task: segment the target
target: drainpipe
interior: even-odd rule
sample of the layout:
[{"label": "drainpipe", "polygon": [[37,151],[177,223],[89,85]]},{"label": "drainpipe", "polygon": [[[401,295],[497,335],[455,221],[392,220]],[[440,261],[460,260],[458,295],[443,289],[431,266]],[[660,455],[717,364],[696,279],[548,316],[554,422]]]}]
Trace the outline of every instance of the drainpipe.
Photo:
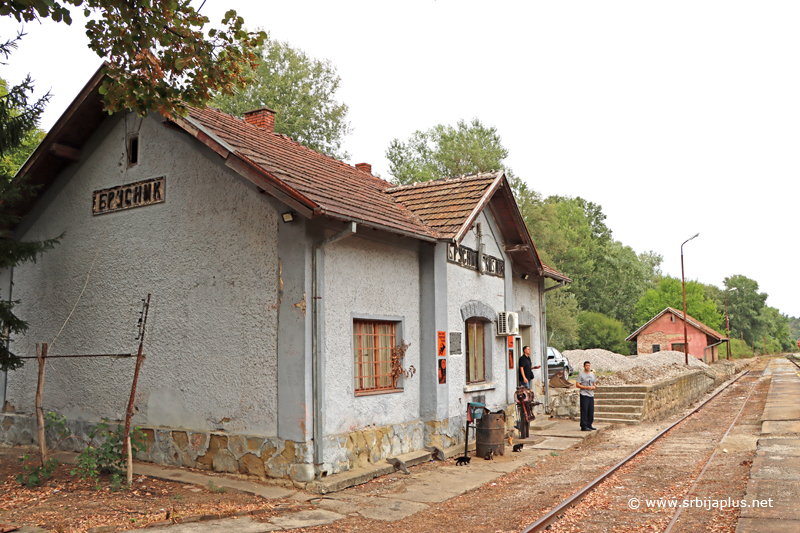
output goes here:
[{"label": "drainpipe", "polygon": [[322,412],[324,395],[324,360],[321,351],[321,345],[324,317],[321,316],[320,287],[324,282],[324,275],[322,261],[323,247],[355,234],[357,226],[355,222],[351,222],[348,228],[313,245],[312,258],[312,379],[313,401],[313,434],[314,462],[318,469],[323,463],[323,433],[324,429]]},{"label": "drainpipe", "polygon": [[706,354],[706,350],[709,350],[707,349],[712,348],[721,344],[726,341],[721,340],[720,341],[716,343],[705,347],[704,350],[703,359],[705,364],[706,363],[707,365]]},{"label": "drainpipe", "polygon": [[559,284],[542,290],[539,295],[541,316],[540,321],[540,334],[542,346],[542,364],[545,396],[544,409],[546,414],[549,414],[549,372],[547,360],[547,344],[546,321],[546,302],[545,293],[566,286],[566,282],[562,280]]}]

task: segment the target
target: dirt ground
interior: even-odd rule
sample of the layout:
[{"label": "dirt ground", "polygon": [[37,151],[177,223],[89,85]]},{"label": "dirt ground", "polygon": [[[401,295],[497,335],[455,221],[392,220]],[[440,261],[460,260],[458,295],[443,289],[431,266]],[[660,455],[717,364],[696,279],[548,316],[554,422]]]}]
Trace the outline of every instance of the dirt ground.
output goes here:
[{"label": "dirt ground", "polygon": [[0,522],[21,525],[33,525],[60,533],[83,532],[93,527],[105,525],[118,525],[120,530],[144,527],[147,523],[196,515],[216,515],[241,511],[262,510],[266,518],[287,512],[313,508],[307,504],[293,500],[267,500],[251,495],[233,491],[221,492],[219,487],[200,487],[139,476],[135,476],[131,490],[111,492],[108,476],[101,477],[98,490],[94,481],[81,479],[70,475],[71,465],[59,465],[51,477],[40,486],[29,489],[15,481],[21,470],[19,458],[25,450],[21,448],[0,448]]}]

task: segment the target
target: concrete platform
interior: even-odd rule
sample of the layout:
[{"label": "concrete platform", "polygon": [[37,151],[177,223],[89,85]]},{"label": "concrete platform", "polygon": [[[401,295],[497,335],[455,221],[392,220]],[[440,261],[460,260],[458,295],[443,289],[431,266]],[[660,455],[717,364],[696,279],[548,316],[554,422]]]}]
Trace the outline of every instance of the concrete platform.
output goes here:
[{"label": "concrete platform", "polygon": [[774,532],[779,533],[800,531],[800,407],[797,402],[800,397],[800,377],[795,371],[794,365],[784,359],[772,359],[764,375],[770,376],[771,382],[762,419],[761,435],[758,439],[756,453],[750,472],[750,479],[743,499],[749,505],[740,508],[736,533]]}]

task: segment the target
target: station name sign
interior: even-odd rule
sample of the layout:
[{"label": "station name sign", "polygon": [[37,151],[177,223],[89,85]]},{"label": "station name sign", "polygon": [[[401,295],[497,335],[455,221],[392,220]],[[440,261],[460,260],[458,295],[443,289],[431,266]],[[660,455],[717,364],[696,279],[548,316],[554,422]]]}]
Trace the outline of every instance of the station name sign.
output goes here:
[{"label": "station name sign", "polygon": [[103,214],[164,202],[165,194],[165,176],[159,177],[111,188],[93,192],[93,215]]}]

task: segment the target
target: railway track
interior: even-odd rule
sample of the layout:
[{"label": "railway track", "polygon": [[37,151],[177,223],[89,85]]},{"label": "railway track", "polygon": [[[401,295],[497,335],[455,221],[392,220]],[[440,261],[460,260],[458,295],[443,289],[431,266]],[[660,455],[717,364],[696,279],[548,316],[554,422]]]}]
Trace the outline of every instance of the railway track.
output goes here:
[{"label": "railway track", "polygon": [[[749,453],[728,454],[726,450],[718,450],[719,443],[745,418],[759,417],[758,406],[747,405],[755,393],[763,403],[768,387],[769,380],[758,380],[765,366],[766,362],[739,376],[684,417],[668,427],[611,468],[555,507],[520,533],[531,533],[545,530],[558,531],[661,531],[667,532],[704,530],[710,520],[723,527],[725,520],[736,522],[732,504],[721,516],[719,508],[714,509],[708,494],[718,492],[718,500],[732,497],[733,478],[749,472]],[[686,499],[691,500],[690,507],[680,507]],[[725,457],[723,468],[718,464],[723,453]]]}]

